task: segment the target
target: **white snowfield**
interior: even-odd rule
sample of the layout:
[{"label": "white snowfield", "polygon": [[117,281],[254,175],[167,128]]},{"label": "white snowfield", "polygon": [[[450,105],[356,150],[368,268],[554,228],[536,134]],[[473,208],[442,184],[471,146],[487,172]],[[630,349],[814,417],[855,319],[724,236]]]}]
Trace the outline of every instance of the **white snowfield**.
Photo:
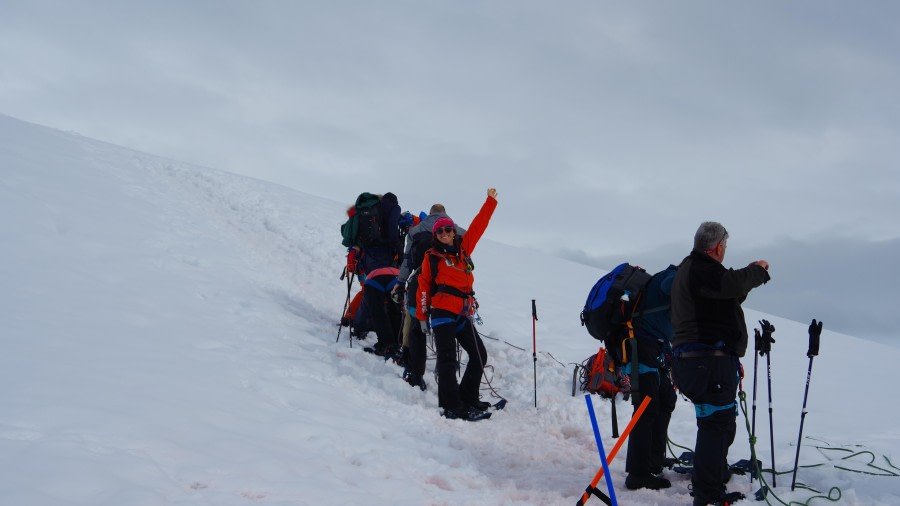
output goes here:
[{"label": "white snowfield", "polygon": [[[338,231],[347,207],[360,191],[389,191],[390,182],[348,182],[346,202],[334,202],[265,182],[172,161],[0,116],[0,336],[0,503],[7,505],[480,505],[573,505],[601,465],[583,396],[570,393],[572,368],[599,347],[579,324],[578,316],[588,290],[603,272],[539,253],[491,242],[491,228],[473,254],[477,292],[489,356],[491,384],[510,404],[487,421],[468,423],[440,418],[430,360],[426,393],[401,381],[401,369],[348,344],[346,328],[335,343],[347,285],[339,280],[344,256]],[[900,468],[900,444],[895,391],[898,350],[828,331],[828,314],[810,314],[825,322],[820,355],[814,360],[800,462],[798,481],[827,494],[831,487],[841,488],[841,505],[900,505]],[[793,467],[807,367],[807,322],[792,322],[754,312],[752,293],[745,304],[749,328],[765,317],[776,326],[772,358],[776,467],[782,473]],[[625,447],[610,466],[620,505],[690,505],[689,477],[665,471],[674,484],[666,491],[628,491],[623,487]],[[757,425],[759,459],[771,467],[765,361],[760,362]],[[692,448],[695,431],[694,407],[680,397],[669,432],[673,443]],[[782,501],[807,501],[814,493],[805,489],[790,492],[790,474],[782,474],[774,491]],[[593,398],[606,450],[612,449],[609,403]],[[454,209],[452,195],[433,194],[459,223],[467,224],[478,209]],[[749,458],[748,437],[742,415],[730,459]],[[533,373],[531,299],[537,299],[537,409]],[[752,494],[759,485],[736,475],[728,488]],[[752,394],[753,355],[747,354],[744,390]],[[619,428],[626,426],[632,406],[618,402]],[[500,187],[498,215],[516,192]],[[484,193],[491,180],[473,183],[471,192]],[[757,290],[778,290],[777,278]],[[423,192],[438,191],[424,180]]]}]

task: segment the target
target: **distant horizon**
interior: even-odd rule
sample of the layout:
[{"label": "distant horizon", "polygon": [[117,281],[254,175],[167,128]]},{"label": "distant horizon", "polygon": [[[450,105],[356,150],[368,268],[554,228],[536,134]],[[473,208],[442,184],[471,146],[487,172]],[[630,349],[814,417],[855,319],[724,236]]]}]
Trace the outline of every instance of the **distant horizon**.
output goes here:
[{"label": "distant horizon", "polygon": [[[900,339],[896,339],[900,325],[900,313],[892,310],[897,300],[891,280],[900,279],[900,265],[893,259],[900,258],[900,239],[864,240],[857,237],[834,237],[805,240],[776,237],[770,245],[745,245],[739,230],[732,229],[731,249],[723,264],[727,267],[740,267],[754,260],[765,259],[771,263],[772,281],[754,292],[746,304],[752,308],[801,323],[808,322],[813,318],[824,321],[831,330],[900,348]],[[597,277],[621,262],[628,262],[646,267],[650,271],[662,270],[671,263],[677,265],[690,250],[693,232],[680,243],[671,243],[647,250],[611,255],[591,255],[582,250],[570,250],[566,248],[533,248],[556,257],[597,268]],[[0,112],[0,116],[41,128],[58,129],[18,119]],[[312,196],[346,205],[331,198],[303,191]],[[467,221],[472,210],[465,213],[451,213]],[[279,186],[289,187],[278,182],[255,178]],[[335,217],[337,224],[344,219],[343,214]],[[76,131],[64,133],[85,137]],[[117,146],[109,141],[95,139],[100,142]],[[490,237],[486,240],[509,244]],[[155,154],[134,150],[156,158]],[[207,167],[217,171],[230,172],[219,168]],[[416,213],[415,208],[404,208]]]}]

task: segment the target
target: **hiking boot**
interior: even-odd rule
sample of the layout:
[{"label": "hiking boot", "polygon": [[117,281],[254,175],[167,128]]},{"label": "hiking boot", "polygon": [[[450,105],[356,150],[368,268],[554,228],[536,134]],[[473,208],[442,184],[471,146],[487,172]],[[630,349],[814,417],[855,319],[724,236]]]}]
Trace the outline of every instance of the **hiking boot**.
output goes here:
[{"label": "hiking boot", "polygon": [[671,487],[671,482],[667,479],[651,475],[639,475],[629,474],[626,479],[625,484],[627,489],[634,490],[645,488],[653,490],[665,489]]},{"label": "hiking boot", "polygon": [[427,390],[427,386],[425,382],[423,377],[419,375],[411,373],[407,373],[404,378],[404,379],[410,386],[415,387],[419,387],[423,391]]},{"label": "hiking boot", "polygon": [[453,410],[445,409],[441,415],[449,419],[458,419],[472,422],[487,419],[491,417],[491,413],[474,409],[468,406],[462,406]]},{"label": "hiking boot", "polygon": [[661,475],[664,468],[671,469],[678,463],[681,462],[673,457],[664,457],[661,465],[655,467],[651,467],[650,472],[654,475]]},{"label": "hiking boot", "polygon": [[721,501],[722,506],[726,506],[734,503],[741,500],[745,499],[745,495],[737,490],[733,492],[729,492],[725,494]]},{"label": "hiking boot", "polygon": [[365,347],[363,351],[382,357],[386,360],[393,357],[393,351],[392,347],[388,345],[386,346],[379,343],[375,343],[375,345],[371,347]]},{"label": "hiking boot", "polygon": [[479,400],[470,403],[468,402],[463,402],[467,406],[480,411],[485,411],[491,408],[492,404],[488,402]]},{"label": "hiking boot", "polygon": [[400,366],[405,368],[408,364],[409,350],[407,347],[402,347],[402,349],[398,350],[393,353],[391,357],[396,364]]},{"label": "hiking boot", "polygon": [[694,497],[693,506],[728,506],[733,504],[738,501],[745,499],[745,495],[740,492],[737,491],[733,492],[727,492],[717,500],[709,501],[704,500]]}]

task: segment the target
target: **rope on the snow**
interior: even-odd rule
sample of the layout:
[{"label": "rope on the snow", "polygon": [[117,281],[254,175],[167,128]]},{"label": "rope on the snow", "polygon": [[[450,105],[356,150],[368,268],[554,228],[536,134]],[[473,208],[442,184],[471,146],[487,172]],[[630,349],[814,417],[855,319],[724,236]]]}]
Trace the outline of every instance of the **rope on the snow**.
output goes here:
[{"label": "rope on the snow", "polygon": [[[875,465],[878,458],[875,453],[858,445],[854,448],[832,446],[829,442],[809,437],[804,438],[822,443],[821,445],[811,445],[830,461],[835,461],[825,452],[836,452],[847,453],[838,461],[847,461],[862,456],[867,456],[868,460],[864,466],[872,470],[856,469],[837,464],[831,464],[834,469],[871,476],[890,477],[900,477],[900,467],[895,466],[888,456],[880,455],[884,462],[880,465]],[[763,473],[770,473],[774,471],[776,475],[792,474],[793,470],[778,472],[772,469],[761,468],[758,460],[753,463],[756,475],[760,480],[762,487],[756,494],[757,500],[764,501],[771,506],[770,496],[779,504],[786,506],[807,506],[815,499],[824,499],[834,503],[842,498],[842,490],[838,487],[831,487],[827,494],[821,491],[802,483],[796,483],[797,487],[807,490],[815,494],[804,502],[796,501],[785,502],[772,491],[765,479]],[[739,395],[741,410],[744,416],[748,434],[751,430],[747,409],[745,392],[741,391]],[[693,451],[668,439],[667,443],[668,449],[677,463],[685,464],[675,454],[673,447],[688,451]],[[808,469],[826,466],[828,462],[799,466],[799,468]],[[751,445],[751,455],[755,455],[755,448],[756,438],[752,436],[748,439]]]},{"label": "rope on the snow", "polygon": [[507,341],[504,340],[502,341],[498,338],[491,337],[481,333],[476,329],[476,333],[481,337],[484,339],[489,339],[495,341],[502,342],[507,345],[522,351],[527,351],[527,350],[518,346],[512,344]]},{"label": "rope on the snow", "polygon": [[[761,501],[763,500],[770,506],[773,504],[769,499],[770,496],[779,503],[785,506],[791,506],[796,505],[803,506],[807,506],[815,499],[825,499],[832,502],[836,502],[841,499],[842,493],[839,487],[831,487],[827,495],[801,483],[797,483],[796,486],[809,490],[817,495],[812,496],[804,502],[795,501],[785,502],[775,494],[766,482],[759,464],[759,460],[754,458],[752,464],[753,465],[757,476],[762,486],[760,490],[756,495],[756,499]],[[746,394],[742,389],[739,393],[740,407],[745,419],[746,428],[749,435],[751,432],[750,422],[747,412]],[[748,439],[751,446],[751,455],[756,455],[755,450],[755,437],[751,435]],[[793,469],[789,472],[793,473]]]}]

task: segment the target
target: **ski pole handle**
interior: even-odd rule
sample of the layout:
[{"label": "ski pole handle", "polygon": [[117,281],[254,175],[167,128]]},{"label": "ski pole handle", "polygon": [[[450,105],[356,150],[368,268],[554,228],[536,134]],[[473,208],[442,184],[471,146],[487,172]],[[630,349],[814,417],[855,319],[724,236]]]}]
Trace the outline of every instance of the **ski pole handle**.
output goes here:
[{"label": "ski pole handle", "polygon": [[537,314],[536,311],[536,300],[534,299],[532,299],[532,315],[534,320],[538,320]]},{"label": "ski pole handle", "polygon": [[813,319],[808,329],[809,335],[809,346],[807,356],[811,358],[818,355],[819,351],[820,337],[823,326],[823,322]]}]

